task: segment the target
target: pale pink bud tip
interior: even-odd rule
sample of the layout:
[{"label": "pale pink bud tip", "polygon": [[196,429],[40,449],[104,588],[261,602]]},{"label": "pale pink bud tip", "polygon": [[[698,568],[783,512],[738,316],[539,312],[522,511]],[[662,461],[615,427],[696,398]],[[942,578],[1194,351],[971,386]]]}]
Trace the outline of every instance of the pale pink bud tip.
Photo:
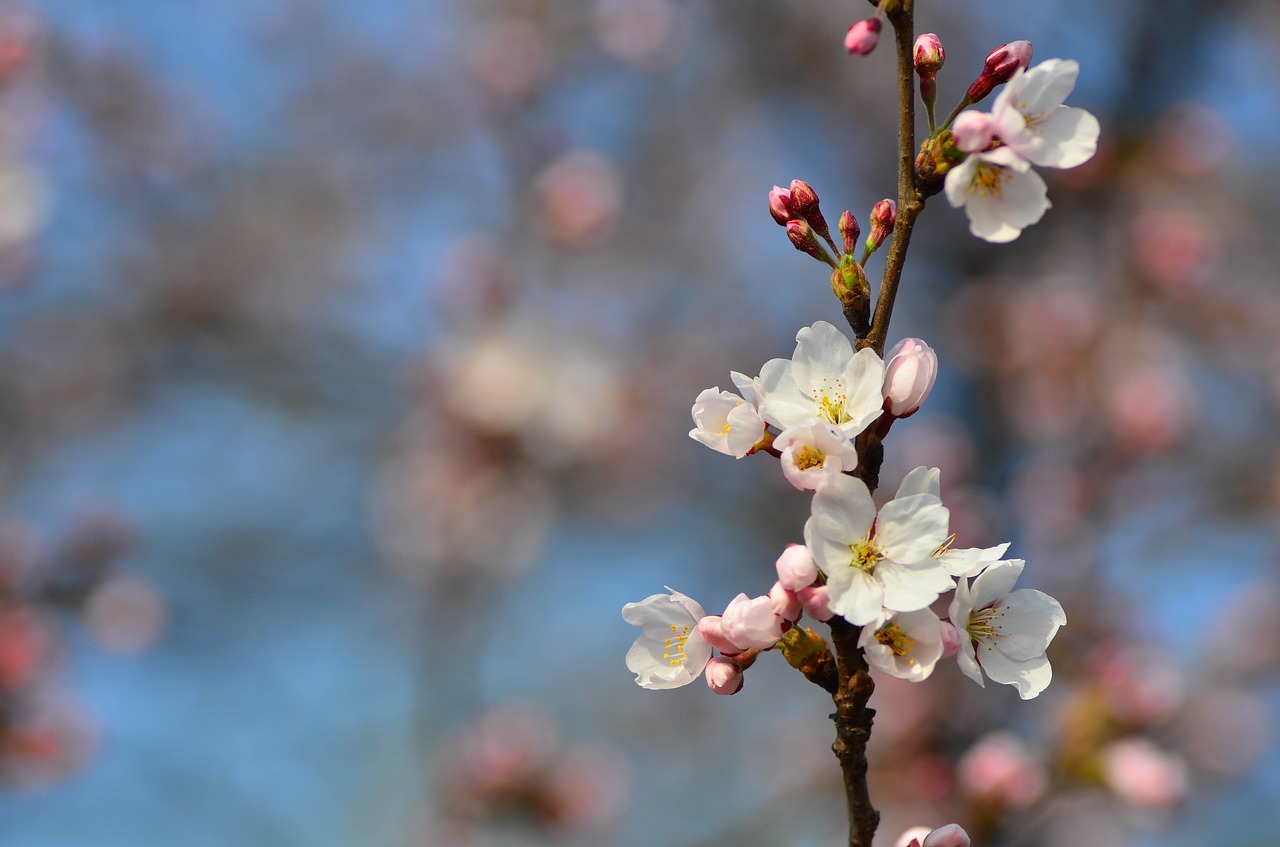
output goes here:
[{"label": "pale pink bud tip", "polygon": [[795,592],[786,588],[780,582],[774,584],[768,595],[770,599],[774,613],[789,623],[795,623],[801,617],[802,605]]},{"label": "pale pink bud tip", "polygon": [[771,216],[781,225],[785,226],[795,215],[790,190],[775,185],[769,194],[769,205]]},{"label": "pale pink bud tip", "polygon": [[958,653],[961,643],[961,637],[957,628],[950,621],[941,621],[941,637],[943,650],[942,654],[942,658],[948,658]]},{"label": "pale pink bud tip", "polygon": [[858,22],[851,26],[846,35],[845,42],[845,48],[850,54],[859,55],[866,55],[872,52],[877,46],[882,26],[881,22],[876,16]]},{"label": "pale pink bud tip", "polygon": [[814,585],[797,591],[797,595],[801,602],[805,613],[815,620],[821,622],[829,621],[834,616],[834,612],[830,607],[830,602],[828,588],[824,585]]},{"label": "pale pink bud tip", "polygon": [[983,151],[989,147],[996,135],[998,129],[992,115],[974,110],[967,110],[958,115],[952,123],[951,130],[956,145],[962,152],[971,153]]},{"label": "pale pink bud tip", "polygon": [[922,847],[970,847],[971,841],[967,833],[958,825],[953,823],[934,830],[923,839]]},{"label": "pale pink bud tip", "polygon": [[818,573],[817,565],[810,550],[804,545],[790,544],[776,561],[778,581],[783,587],[792,591],[798,591],[811,585],[816,581]]},{"label": "pale pink bud tip", "polygon": [[1008,81],[1017,71],[1028,67],[1032,57],[1032,46],[1029,41],[1019,40],[1001,46],[992,51],[985,60],[983,71],[971,86],[966,96],[970,102],[977,102],[987,96],[995,87]]},{"label": "pale pink bud tip", "polygon": [[722,616],[704,616],[697,624],[697,630],[712,648],[727,656],[732,656],[743,652],[746,648],[738,645],[728,638],[724,631],[723,620]]},{"label": "pale pink bud tip", "polygon": [[872,249],[877,249],[891,233],[896,220],[896,201],[887,198],[878,202],[873,209],[871,215],[871,231],[869,235],[868,242]]},{"label": "pale pink bud tip", "polygon": [[705,673],[707,684],[714,693],[720,695],[732,695],[741,690],[743,683],[743,674],[736,664],[732,660],[722,657],[714,657],[706,664]]},{"label": "pale pink bud tip", "polygon": [[906,338],[893,347],[886,358],[886,367],[883,391],[888,412],[895,417],[906,417],[916,412],[930,393],[936,380],[938,364],[936,353],[922,340],[915,338]]},{"label": "pale pink bud tip", "polygon": [[913,60],[916,73],[922,76],[935,74],[943,66],[945,59],[945,52],[938,36],[933,33],[925,33],[917,37],[914,47]]},{"label": "pale pink bud tip", "polygon": [[895,843],[895,847],[919,847],[922,840],[929,835],[932,830],[926,826],[915,826],[904,832]]}]

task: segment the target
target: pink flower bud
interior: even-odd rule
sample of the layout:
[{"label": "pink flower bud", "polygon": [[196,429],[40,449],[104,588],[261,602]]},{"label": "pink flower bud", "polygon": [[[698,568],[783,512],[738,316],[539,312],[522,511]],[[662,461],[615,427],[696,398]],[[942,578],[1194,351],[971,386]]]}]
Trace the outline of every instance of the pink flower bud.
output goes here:
[{"label": "pink flower bud", "polygon": [[914,47],[913,61],[916,73],[921,76],[936,74],[944,64],[945,58],[945,52],[938,36],[933,33],[924,33],[917,37]]},{"label": "pink flower bud", "polygon": [[813,584],[817,578],[818,570],[811,552],[805,545],[789,544],[775,563],[779,584],[792,591],[798,591]]},{"label": "pink flower bud", "polygon": [[952,823],[934,830],[923,839],[922,847],[970,847],[971,841],[967,833],[957,824]]},{"label": "pink flower bud", "polygon": [[896,201],[887,198],[878,202],[874,207],[871,214],[871,230],[866,244],[872,250],[878,249],[891,232],[896,220]]},{"label": "pink flower bud", "polygon": [[722,617],[724,633],[732,643],[749,648],[764,650],[772,648],[782,636],[785,628],[785,621],[775,613],[772,599],[767,595],[750,599],[744,594],[739,594],[727,607]]},{"label": "pink flower bud", "polygon": [[958,653],[961,643],[961,637],[957,628],[950,621],[941,621],[941,637],[943,650],[942,654],[942,658],[948,658]]},{"label": "pink flower bud", "polygon": [[802,606],[795,592],[786,588],[779,582],[774,585],[768,595],[770,599],[774,613],[789,623],[797,622],[801,616]]},{"label": "pink flower bud", "polygon": [[883,388],[887,409],[893,417],[907,417],[915,413],[930,393],[936,379],[938,363],[936,354],[926,343],[916,338],[905,338],[893,347],[886,358],[886,367]]},{"label": "pink flower bud", "polygon": [[858,22],[851,26],[846,35],[844,45],[848,53],[858,55],[866,55],[870,53],[876,48],[882,28],[882,24],[878,17],[873,17]]},{"label": "pink flower bud", "polygon": [[990,146],[998,131],[998,127],[990,114],[974,110],[966,110],[956,117],[951,126],[951,132],[957,147],[963,152],[973,153],[985,150]]},{"label": "pink flower bud", "polygon": [[736,664],[730,659],[722,657],[714,657],[707,663],[705,670],[705,676],[709,687],[717,695],[732,695],[741,690],[743,683],[743,674]]},{"label": "pink flower bud", "polygon": [[807,254],[820,261],[830,263],[828,255],[817,239],[814,229],[806,221],[796,220],[791,220],[786,223],[787,235],[796,249]]},{"label": "pink flower bud", "polygon": [[818,235],[825,239],[830,241],[829,228],[820,209],[819,199],[816,193],[809,184],[800,180],[793,180],[790,185],[790,195],[794,216],[808,223]]},{"label": "pink flower bud", "polygon": [[850,210],[846,210],[841,216],[838,223],[839,229],[843,239],[843,249],[846,254],[852,253],[860,234],[860,226]]},{"label": "pink flower bud", "polygon": [[835,615],[831,609],[828,588],[824,585],[813,585],[796,591],[797,595],[800,600],[805,613],[815,620],[821,622],[829,621]]},{"label": "pink flower bud", "polygon": [[895,847],[921,847],[921,841],[930,834],[932,828],[925,826],[915,826],[904,832],[895,843]]},{"label": "pink flower bud", "polygon": [[746,648],[738,645],[729,639],[724,630],[722,616],[706,616],[700,619],[696,628],[710,646],[726,656],[733,656],[743,652]]},{"label": "pink flower bud", "polygon": [[781,225],[785,226],[791,220],[796,217],[790,190],[775,185],[769,193],[769,205],[771,216]]},{"label": "pink flower bud", "polygon": [[985,60],[983,71],[970,87],[965,98],[971,103],[977,102],[988,96],[995,87],[1008,81],[1019,68],[1025,69],[1029,66],[1033,51],[1030,41],[1018,40],[1001,46],[992,51]]}]

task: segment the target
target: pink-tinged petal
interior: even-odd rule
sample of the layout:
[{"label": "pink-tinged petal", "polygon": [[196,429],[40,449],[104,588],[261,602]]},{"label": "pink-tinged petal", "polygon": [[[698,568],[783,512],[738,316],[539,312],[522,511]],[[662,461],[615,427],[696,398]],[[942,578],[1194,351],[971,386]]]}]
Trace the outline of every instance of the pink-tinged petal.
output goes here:
[{"label": "pink-tinged petal", "polygon": [[949,511],[933,494],[917,494],[892,500],[881,509],[876,528],[876,544],[885,551],[886,556],[898,562],[913,563],[928,559],[947,539],[949,532]]},{"label": "pink-tinged petal", "polygon": [[903,833],[893,847],[921,847],[920,842],[932,831],[930,827],[924,826],[917,826],[909,829]]},{"label": "pink-tinged petal", "polygon": [[863,571],[852,567],[846,567],[829,573],[827,585],[830,609],[856,626],[866,625],[876,619],[881,613],[883,602],[883,587],[879,582]]},{"label": "pink-tinged petal", "polygon": [[732,695],[741,690],[743,683],[743,674],[737,664],[726,658],[712,658],[706,668],[706,681],[713,693],[720,695]]},{"label": "pink-tinged petal", "polygon": [[971,841],[969,835],[957,824],[952,823],[934,830],[926,836],[921,847],[971,847]]},{"label": "pink-tinged petal", "polygon": [[836,615],[830,606],[830,598],[828,589],[826,585],[811,585],[797,591],[797,597],[801,602],[804,612],[816,621],[826,622]]},{"label": "pink-tinged petal", "polygon": [[727,656],[737,655],[747,649],[745,646],[739,645],[730,640],[724,631],[722,615],[704,616],[697,624],[697,630],[711,647]]},{"label": "pink-tinged petal", "polygon": [[967,110],[958,115],[951,126],[952,135],[958,148],[965,153],[977,153],[989,147],[997,131],[997,125],[992,115],[975,110]]},{"label": "pink-tinged petal", "polygon": [[[1025,567],[1025,560],[1013,559],[999,562],[988,567],[981,575],[974,579],[970,588],[972,609],[982,609],[992,605],[1010,593]],[[967,626],[968,621],[956,621],[957,626]]]},{"label": "pink-tinged petal", "polygon": [[925,608],[932,603],[944,592],[953,587],[954,582],[933,559],[921,563],[903,564],[885,558],[877,564],[874,575],[884,588],[883,606],[896,612],[909,612]]},{"label": "pink-tinged petal", "polygon": [[797,344],[792,361],[792,376],[798,388],[806,395],[815,390],[822,390],[825,380],[833,380],[843,374],[847,365],[854,354],[851,341],[833,325],[825,321],[817,321],[812,326],[802,328],[796,335]]},{"label": "pink-tinged petal", "polygon": [[1048,687],[1052,679],[1052,671],[1047,657],[1043,655],[1024,661],[1014,661],[1002,653],[999,649],[988,644],[978,644],[977,649],[977,658],[987,676],[997,683],[1013,685],[1017,690],[1021,699],[1032,699]]},{"label": "pink-tinged petal", "polygon": [[1033,588],[1014,591],[996,605],[997,616],[991,621],[996,635],[996,648],[1014,661],[1027,661],[1043,654],[1061,626],[1066,623],[1065,613],[1057,600]]},{"label": "pink-tinged petal", "polygon": [[796,591],[814,584],[817,579],[817,565],[811,552],[805,545],[789,544],[775,563],[779,583],[785,588]]}]

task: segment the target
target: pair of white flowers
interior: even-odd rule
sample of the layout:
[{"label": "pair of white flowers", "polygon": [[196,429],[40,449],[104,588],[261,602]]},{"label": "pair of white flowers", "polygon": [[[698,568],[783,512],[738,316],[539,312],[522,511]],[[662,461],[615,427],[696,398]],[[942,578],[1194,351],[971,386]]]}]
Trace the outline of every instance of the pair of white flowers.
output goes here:
[{"label": "pair of white flowers", "polygon": [[1019,69],[997,97],[991,112],[963,111],[950,127],[956,144],[969,157],[946,173],[945,192],[952,207],[964,207],[973,234],[987,241],[1001,243],[1015,240],[1024,228],[1039,221],[1050,205],[1045,183],[1030,165],[1065,169],[1078,166],[1094,156],[1100,129],[1097,119],[1085,110],[1062,105],[1074,87],[1080,68],[1075,61],[1050,59],[1029,70]]},{"label": "pair of white flowers", "polygon": [[768,424],[781,431],[771,444],[780,453],[785,477],[799,490],[814,490],[825,481],[857,467],[858,457],[851,441],[885,412],[900,418],[914,413],[930,393],[936,377],[938,360],[933,350],[917,338],[904,339],[890,351],[887,364],[869,347],[855,353],[851,341],[829,322],[821,321],[800,330],[792,359],[775,358],[764,365],[758,378],[732,371],[731,377],[742,396],[715,388],[706,389],[697,396],[692,412],[695,425],[689,436],[722,453],[741,458],[765,442]]}]

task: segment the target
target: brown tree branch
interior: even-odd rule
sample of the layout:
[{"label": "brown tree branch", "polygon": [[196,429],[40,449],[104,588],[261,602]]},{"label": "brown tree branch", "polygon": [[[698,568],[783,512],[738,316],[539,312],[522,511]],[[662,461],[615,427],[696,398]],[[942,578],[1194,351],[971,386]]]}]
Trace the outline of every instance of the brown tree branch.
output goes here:
[{"label": "brown tree branch", "polygon": [[871,802],[867,780],[866,746],[870,736],[875,710],[866,706],[875,687],[858,641],[861,629],[836,616],[830,622],[838,669],[838,686],[833,698],[837,711],[831,716],[836,726],[836,740],[832,747],[841,767],[844,780],[849,829],[848,847],[871,847],[880,817]]}]

